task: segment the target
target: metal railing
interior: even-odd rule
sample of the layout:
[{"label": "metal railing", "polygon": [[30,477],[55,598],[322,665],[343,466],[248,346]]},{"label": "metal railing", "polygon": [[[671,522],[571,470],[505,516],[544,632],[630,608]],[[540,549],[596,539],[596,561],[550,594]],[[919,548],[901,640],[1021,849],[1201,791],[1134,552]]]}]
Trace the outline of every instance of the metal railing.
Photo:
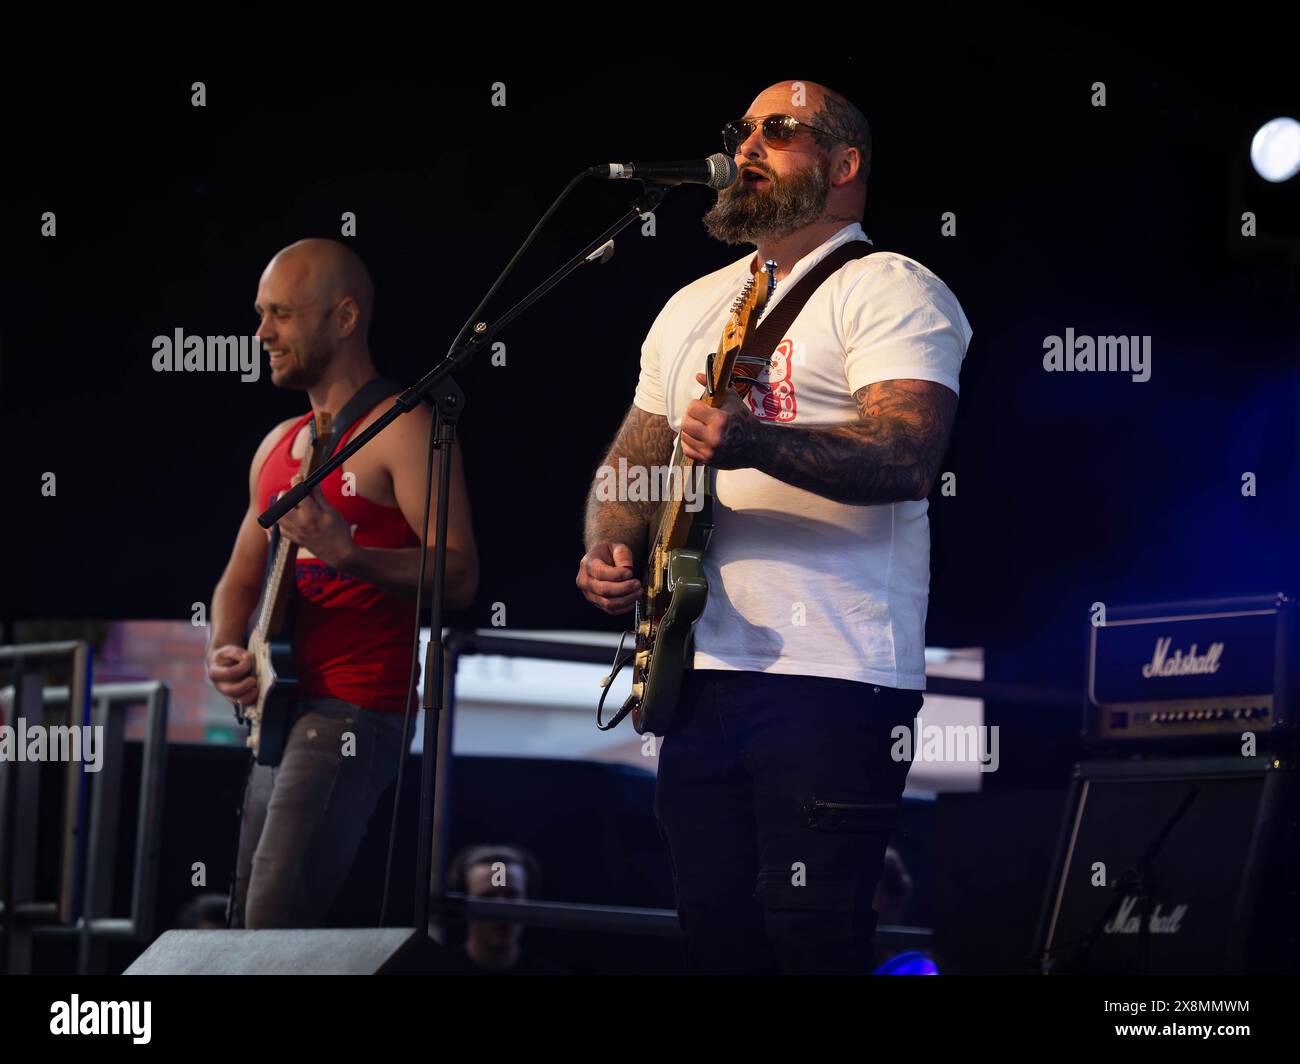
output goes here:
[{"label": "metal railing", "polygon": [[[103,728],[103,766],[93,782],[87,846],[85,888],[81,917],[67,931],[79,939],[79,975],[104,971],[108,944],[113,941],[150,942],[154,935],[162,803],[165,786],[166,737],[169,703],[169,689],[157,680],[126,683],[109,683],[91,686],[94,724]],[[128,917],[111,916],[114,876],[118,848],[127,710],[143,702],[146,707],[139,788],[134,827],[135,841]],[[68,697],[66,688],[50,688],[46,695],[51,702]],[[64,934],[65,928],[37,928],[38,936]]]},{"label": "metal railing", "polygon": [[[35,898],[39,843],[39,764],[0,762],[0,927],[8,941],[6,970],[12,975],[31,971],[32,938],[77,940],[79,974],[104,971],[108,944],[113,941],[149,942],[154,932],[168,709],[168,687],[158,682],[90,684],[90,646],[82,641],[0,647],[0,659],[17,661],[13,690],[14,716],[47,721],[52,707],[65,706],[70,726],[88,722],[99,738],[99,770],[91,774],[71,759],[66,766],[58,900]],[[134,849],[129,916],[114,917],[111,911],[121,823],[121,804],[127,709],[142,703],[146,706],[139,795],[135,810]],[[71,654],[73,661],[72,686],[44,687],[41,673],[29,667],[28,662]]]},{"label": "metal railing", "polygon": [[[19,754],[14,760],[0,759],[0,930],[6,942],[5,969],[12,973],[31,971],[32,931],[37,925],[69,925],[75,920],[80,899],[82,849],[80,843],[86,785],[80,766],[69,759],[64,772],[58,881],[54,899],[37,897],[39,832],[41,804],[40,765]],[[39,720],[41,728],[48,724],[43,671],[37,663],[65,657],[71,660],[72,697],[68,701],[68,726],[82,726],[89,717],[88,693],[93,652],[87,641],[63,641],[0,647],[0,662],[12,662],[13,675],[10,704],[14,721]]]}]

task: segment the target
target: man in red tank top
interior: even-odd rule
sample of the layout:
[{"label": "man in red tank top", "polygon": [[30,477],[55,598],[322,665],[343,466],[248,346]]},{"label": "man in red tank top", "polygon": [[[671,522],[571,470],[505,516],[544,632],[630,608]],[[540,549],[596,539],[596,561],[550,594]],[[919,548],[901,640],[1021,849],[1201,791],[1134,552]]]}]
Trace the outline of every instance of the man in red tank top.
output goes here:
[{"label": "man in red tank top", "polygon": [[[399,418],[279,522],[280,532],[299,546],[292,637],[302,696],[280,765],[253,767],[246,790],[231,921],[236,928],[320,927],[361,845],[374,806],[395,775],[400,759],[414,625],[413,606],[422,551],[431,550],[437,534],[432,520],[421,536],[430,413],[424,405]],[[338,412],[359,389],[377,377],[366,340],[373,304],[373,284],[361,259],[341,242],[313,239],[296,242],[275,255],[260,278],[255,308],[262,322],[256,334],[268,354],[273,385],[307,391],[311,411],[273,427],[257,448],[249,473],[249,500],[228,565],[213,594],[207,667],[212,684],[232,702],[255,702],[258,684],[244,641],[261,592],[269,539],[255,517],[294,480],[308,444],[309,421],[316,411]],[[478,566],[459,445],[453,451],[446,575],[448,607],[468,606],[477,588]],[[390,396],[359,417],[346,435],[361,431],[392,405]],[[425,578],[432,585],[431,555]]]}]

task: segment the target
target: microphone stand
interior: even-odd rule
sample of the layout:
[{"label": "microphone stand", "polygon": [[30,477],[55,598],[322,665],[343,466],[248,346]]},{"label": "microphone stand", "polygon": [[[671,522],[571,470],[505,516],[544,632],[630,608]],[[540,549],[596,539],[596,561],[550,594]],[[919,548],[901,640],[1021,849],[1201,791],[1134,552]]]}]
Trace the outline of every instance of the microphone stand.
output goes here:
[{"label": "microphone stand", "polygon": [[[445,358],[398,397],[393,406],[301,483],[289,489],[257,517],[261,527],[269,528],[294,507],[324,479],[395,420],[428,398],[435,406],[436,446],[441,449],[441,478],[438,492],[430,641],[427,651],[423,708],[425,713],[414,908],[414,928],[427,934],[432,857],[433,814],[439,719],[442,708],[443,652],[443,615],[452,437],[465,398],[451,375],[465,366],[511,322],[582,265],[594,261],[606,261],[614,236],[658,206],[669,188],[647,183],[627,213],[494,322],[478,321],[463,331]],[[588,172],[582,172],[568,186],[480,304],[479,312],[505,279],[541,225]]]}]

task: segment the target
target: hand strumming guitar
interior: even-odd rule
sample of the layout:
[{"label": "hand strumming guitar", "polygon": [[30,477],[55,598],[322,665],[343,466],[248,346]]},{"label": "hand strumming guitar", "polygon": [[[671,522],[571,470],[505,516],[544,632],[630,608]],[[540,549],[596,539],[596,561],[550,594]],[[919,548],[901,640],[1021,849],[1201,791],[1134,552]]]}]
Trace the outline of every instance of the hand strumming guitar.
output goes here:
[{"label": "hand strumming guitar", "polygon": [[581,560],[576,582],[585,597],[604,611],[613,615],[625,613],[633,608],[642,591],[641,583],[634,573],[635,558],[630,547],[621,543],[600,543],[592,546]]},{"label": "hand strumming guitar", "polygon": [[253,658],[244,647],[232,644],[227,644],[210,649],[206,656],[208,678],[215,688],[228,700],[239,705],[248,705],[256,702],[258,695],[258,682],[253,670]]}]

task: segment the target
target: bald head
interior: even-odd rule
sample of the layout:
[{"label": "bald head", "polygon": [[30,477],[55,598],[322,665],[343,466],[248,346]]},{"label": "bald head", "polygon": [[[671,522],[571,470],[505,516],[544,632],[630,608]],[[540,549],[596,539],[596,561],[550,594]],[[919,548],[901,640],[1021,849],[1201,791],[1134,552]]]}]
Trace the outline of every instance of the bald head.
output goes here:
[{"label": "bald head", "polygon": [[369,325],[374,303],[374,286],[368,270],[359,256],[348,246],[335,240],[310,238],[297,241],[278,252],[270,261],[263,276],[278,270],[299,296],[309,299],[324,307],[332,307],[348,297],[355,302],[359,317],[357,332],[364,338]]},{"label": "bald head", "polygon": [[255,308],[262,320],[257,336],[269,354],[273,382],[280,386],[309,388],[323,379],[330,367],[369,366],[367,335],[374,303],[374,286],[366,266],[355,252],[341,242],[325,239],[303,239],[277,252],[261,275]]},{"label": "bald head", "polygon": [[749,113],[755,115],[774,113],[787,113],[814,128],[813,139],[828,153],[840,144],[857,149],[858,159],[857,180],[865,187],[871,167],[871,135],[868,122],[863,112],[845,97],[829,87],[810,81],[791,80],[777,83],[764,90],[755,100]]}]

